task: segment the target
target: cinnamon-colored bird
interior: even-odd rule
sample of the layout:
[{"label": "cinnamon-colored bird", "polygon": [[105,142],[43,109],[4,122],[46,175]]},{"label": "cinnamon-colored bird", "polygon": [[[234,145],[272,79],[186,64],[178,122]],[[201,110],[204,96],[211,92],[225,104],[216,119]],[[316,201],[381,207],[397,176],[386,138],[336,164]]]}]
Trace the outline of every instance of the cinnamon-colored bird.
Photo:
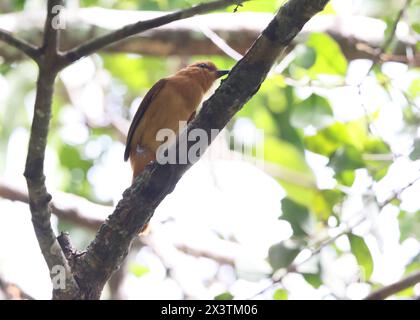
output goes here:
[{"label": "cinnamon-colored bird", "polygon": [[136,113],[129,129],[124,156],[125,161],[130,160],[133,172],[133,182],[138,175],[143,171],[147,164],[156,159],[156,154],[158,147],[165,142],[156,140],[157,133],[162,129],[169,129],[178,134],[180,121],[190,122],[195,116],[196,110],[205,94],[216,80],[230,71],[220,70],[211,62],[205,61],[195,63],[180,70],[174,75],[161,79],[151,88],[143,99]]}]

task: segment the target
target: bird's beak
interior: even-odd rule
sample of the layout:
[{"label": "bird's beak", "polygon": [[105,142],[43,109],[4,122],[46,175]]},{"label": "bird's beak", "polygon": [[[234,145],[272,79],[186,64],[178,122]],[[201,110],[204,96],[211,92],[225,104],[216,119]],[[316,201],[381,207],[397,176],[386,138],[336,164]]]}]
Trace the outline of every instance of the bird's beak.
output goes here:
[{"label": "bird's beak", "polygon": [[229,73],[231,71],[229,70],[217,70],[216,73],[216,77],[219,78]]}]

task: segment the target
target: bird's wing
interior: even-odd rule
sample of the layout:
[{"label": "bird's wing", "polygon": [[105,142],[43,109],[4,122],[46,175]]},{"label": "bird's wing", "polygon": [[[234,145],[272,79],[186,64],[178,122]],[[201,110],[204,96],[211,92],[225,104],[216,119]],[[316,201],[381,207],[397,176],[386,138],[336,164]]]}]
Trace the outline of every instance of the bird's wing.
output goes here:
[{"label": "bird's wing", "polygon": [[135,115],[128,132],[125,151],[124,154],[124,161],[128,160],[130,153],[131,141],[133,137],[135,131],[140,122],[148,108],[157,95],[162,89],[167,81],[166,79],[161,79],[153,85],[151,89],[147,93],[143,99]]}]

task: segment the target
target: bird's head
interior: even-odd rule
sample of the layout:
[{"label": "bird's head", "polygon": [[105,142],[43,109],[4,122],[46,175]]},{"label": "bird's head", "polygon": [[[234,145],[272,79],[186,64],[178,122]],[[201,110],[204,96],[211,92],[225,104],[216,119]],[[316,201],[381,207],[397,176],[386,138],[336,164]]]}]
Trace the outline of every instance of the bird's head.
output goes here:
[{"label": "bird's head", "polygon": [[199,83],[205,91],[209,90],[213,83],[219,78],[229,73],[229,70],[219,70],[213,62],[209,61],[200,61],[194,63],[179,71],[180,74],[187,76],[191,78],[195,81]]}]

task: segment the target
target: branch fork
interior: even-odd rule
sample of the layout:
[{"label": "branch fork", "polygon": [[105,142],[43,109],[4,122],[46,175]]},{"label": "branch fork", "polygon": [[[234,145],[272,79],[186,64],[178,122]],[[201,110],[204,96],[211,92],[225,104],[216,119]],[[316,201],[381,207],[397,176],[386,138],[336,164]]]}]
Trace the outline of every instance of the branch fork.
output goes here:
[{"label": "branch fork", "polygon": [[[102,225],[95,238],[88,247],[86,252],[80,253],[74,250],[67,235],[62,233],[57,239],[52,229],[50,221],[51,210],[49,205],[51,197],[46,188],[43,168],[51,111],[54,82],[59,71],[81,58],[126,38],[139,33],[168,23],[232,5],[239,5],[249,0],[218,0],[205,3],[149,20],[137,22],[82,44],[66,52],[59,52],[60,29],[54,27],[52,21],[60,14],[54,12],[53,8],[58,5],[63,6],[63,0],[48,0],[43,43],[42,48],[37,48],[0,30],[0,38],[31,57],[38,63],[39,69],[35,106],[25,170],[29,196],[29,202],[35,231],[41,250],[50,270],[59,265],[65,269],[65,289],[53,289],[53,299],[99,299],[103,288],[113,272],[118,268],[126,256],[132,241],[150,218],[161,201],[172,191],[179,180],[192,164],[162,165],[155,163],[147,168],[126,191],[114,211]],[[289,0],[277,13],[271,22],[240,61],[235,66],[211,98],[204,102],[202,110],[187,128],[187,132],[199,128],[206,131],[214,140],[215,136],[210,134],[213,129],[223,129],[230,120],[257,91],[278,57],[310,18],[323,9],[330,0]]]}]

